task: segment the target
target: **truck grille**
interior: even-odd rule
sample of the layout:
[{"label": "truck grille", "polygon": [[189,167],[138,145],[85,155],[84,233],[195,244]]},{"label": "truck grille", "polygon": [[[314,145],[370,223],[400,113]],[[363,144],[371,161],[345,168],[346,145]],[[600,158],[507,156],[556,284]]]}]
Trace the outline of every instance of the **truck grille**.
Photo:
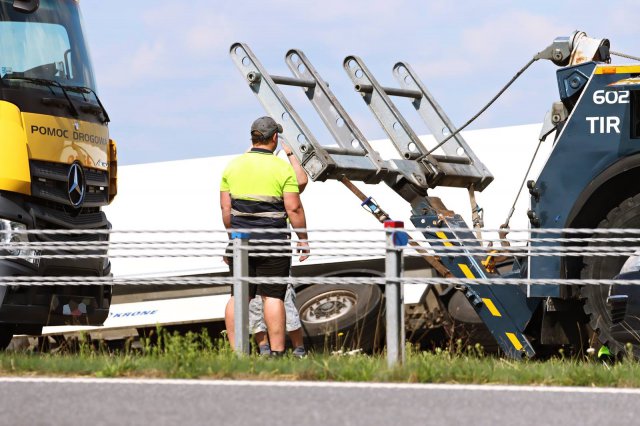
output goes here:
[{"label": "truck grille", "polygon": [[[51,234],[34,234],[30,236],[31,241],[46,243],[67,243],[72,244],[80,242],[93,242],[99,245],[103,242],[103,247],[84,250],[66,250],[58,244],[59,248],[55,249],[43,249],[40,253],[50,255],[80,255],[78,259],[71,261],[42,261],[41,266],[48,274],[55,275],[60,271],[72,275],[99,275],[98,271],[102,271],[104,259],[100,258],[87,259],[82,257],[83,254],[92,255],[104,255],[108,249],[109,234],[101,232],[76,234],[66,232]],[[82,212],[76,216],[57,210],[38,205],[30,204],[29,209],[33,217],[36,229],[45,230],[78,229],[89,230],[106,230],[111,227],[102,211],[87,213]],[[66,262],[61,266],[56,262]],[[54,268],[61,268],[57,273]],[[71,262],[74,268],[70,268]]]},{"label": "truck grille", "polygon": [[[73,206],[67,192],[68,185],[69,165],[66,164],[31,160],[30,162],[31,182],[31,188],[32,196],[38,198],[67,206]],[[86,182],[86,192],[81,207],[100,207],[108,204],[109,196],[108,190],[109,186],[108,172],[95,169],[83,168]]]}]

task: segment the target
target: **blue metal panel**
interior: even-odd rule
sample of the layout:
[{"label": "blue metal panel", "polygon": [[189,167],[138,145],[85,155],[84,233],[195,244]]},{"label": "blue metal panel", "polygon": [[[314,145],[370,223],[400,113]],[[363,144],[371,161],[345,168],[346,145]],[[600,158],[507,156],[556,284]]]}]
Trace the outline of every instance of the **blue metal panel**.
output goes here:
[{"label": "blue metal panel", "polygon": [[[640,152],[640,140],[630,138],[631,118],[629,96],[621,97],[620,91],[608,85],[631,75],[629,74],[591,74],[590,79],[557,140],[556,145],[536,183],[540,196],[539,200],[531,199],[531,206],[539,220],[540,228],[563,228],[572,226],[567,220],[580,195],[598,175],[622,158]],[[549,257],[536,257],[530,258],[529,273],[531,278],[562,278],[561,258],[557,256]],[[588,69],[587,64],[583,68],[575,67],[558,71],[558,76],[561,95],[568,95],[565,82]],[[529,296],[559,296],[559,286],[531,286]],[[546,245],[550,243],[538,243]]]},{"label": "blue metal panel", "polygon": [[579,65],[565,68],[558,70],[556,75],[557,77],[559,91],[561,100],[567,99],[573,96],[583,89],[588,82],[595,68],[596,64],[595,62],[590,62]]}]

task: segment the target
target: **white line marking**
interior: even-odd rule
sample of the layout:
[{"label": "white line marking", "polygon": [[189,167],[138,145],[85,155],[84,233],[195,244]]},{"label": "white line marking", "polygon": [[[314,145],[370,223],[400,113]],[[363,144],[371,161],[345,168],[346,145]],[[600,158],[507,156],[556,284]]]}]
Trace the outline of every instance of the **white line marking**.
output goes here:
[{"label": "white line marking", "polygon": [[233,380],[191,380],[169,379],[126,379],[118,378],[110,379],[92,378],[0,377],[0,383],[56,383],[144,385],[210,386],[231,387],[282,387],[305,388],[335,388],[358,389],[384,389],[425,390],[483,391],[500,392],[535,392],[568,393],[609,394],[623,394],[640,395],[640,389],[630,388],[565,387],[551,386],[484,385],[442,384],[377,383],[351,382],[323,382],[301,381],[263,381]]}]

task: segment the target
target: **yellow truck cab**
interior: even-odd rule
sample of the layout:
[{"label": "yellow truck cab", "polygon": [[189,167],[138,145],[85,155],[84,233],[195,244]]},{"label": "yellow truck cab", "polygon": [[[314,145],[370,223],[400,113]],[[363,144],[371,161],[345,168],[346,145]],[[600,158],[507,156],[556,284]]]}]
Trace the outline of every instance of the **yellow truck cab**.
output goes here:
[{"label": "yellow truck cab", "polygon": [[[0,0],[0,276],[109,276],[110,268],[107,252],[109,222],[101,209],[111,202],[116,193],[116,149],[108,130],[109,117],[98,96],[88,50],[83,34],[78,0]],[[106,319],[111,299],[111,287],[94,285],[78,286],[13,286],[0,286],[0,348],[4,348],[15,334],[39,334],[42,326],[70,324],[100,325]],[[72,246],[88,242],[100,242],[88,252],[77,252]],[[39,233],[33,230],[79,230],[99,231],[86,233]]]}]

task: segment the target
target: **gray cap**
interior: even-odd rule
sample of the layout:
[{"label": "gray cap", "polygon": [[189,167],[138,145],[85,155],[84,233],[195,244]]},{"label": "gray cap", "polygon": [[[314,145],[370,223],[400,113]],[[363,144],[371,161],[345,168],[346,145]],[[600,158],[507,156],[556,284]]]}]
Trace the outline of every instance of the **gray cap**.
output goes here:
[{"label": "gray cap", "polygon": [[281,125],[275,122],[270,116],[264,116],[259,118],[254,121],[251,127],[251,134],[252,138],[258,137],[263,140],[265,140],[273,136],[274,133],[282,133],[283,129]]}]

